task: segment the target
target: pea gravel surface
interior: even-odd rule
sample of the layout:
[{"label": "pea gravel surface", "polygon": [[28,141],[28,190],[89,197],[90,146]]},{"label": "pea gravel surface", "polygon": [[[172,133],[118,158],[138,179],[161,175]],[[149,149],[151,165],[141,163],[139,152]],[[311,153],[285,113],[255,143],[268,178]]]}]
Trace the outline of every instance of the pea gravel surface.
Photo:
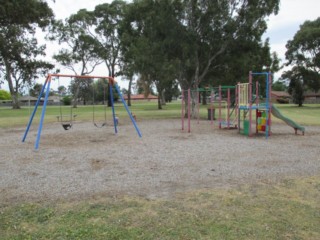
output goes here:
[{"label": "pea gravel surface", "polygon": [[272,136],[267,139],[263,134],[251,138],[238,134],[236,130],[220,130],[208,121],[192,122],[191,133],[181,130],[181,124],[179,120],[150,120],[137,122],[143,136],[140,139],[132,124],[128,122],[120,123],[118,127],[118,134],[114,134],[113,125],[98,129],[90,123],[76,122],[71,130],[66,131],[57,123],[44,125],[41,137],[39,150],[33,150],[37,132],[37,125],[31,126],[25,143],[21,143],[25,128],[0,129],[0,204],[16,202],[41,201],[74,200],[84,199],[99,196],[133,195],[151,199],[172,197],[179,193],[190,191],[234,187],[243,184],[250,184],[260,182],[276,182],[286,178],[313,176],[320,174],[320,128],[315,126],[306,126],[306,136],[295,135],[293,129],[284,124],[273,124],[272,129]]}]

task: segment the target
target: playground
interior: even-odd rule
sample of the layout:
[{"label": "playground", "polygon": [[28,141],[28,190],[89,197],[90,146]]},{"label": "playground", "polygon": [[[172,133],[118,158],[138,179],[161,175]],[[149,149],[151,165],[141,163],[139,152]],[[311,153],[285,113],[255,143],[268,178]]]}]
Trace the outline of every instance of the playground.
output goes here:
[{"label": "playground", "polygon": [[0,130],[0,151],[1,179],[0,183],[1,195],[1,204],[8,202],[12,203],[27,202],[31,201],[48,202],[59,200],[77,200],[91,198],[98,195],[107,196],[127,195],[144,197],[148,199],[163,198],[171,198],[180,193],[198,190],[235,188],[238,186],[262,182],[273,183],[289,178],[305,177],[318,175],[320,171],[319,156],[320,129],[316,126],[308,126],[307,136],[295,135],[287,125],[274,123],[272,136],[267,141],[263,135],[248,137],[236,133],[237,130],[219,130],[218,126],[212,126],[208,120],[192,121],[192,133],[180,130],[181,123],[178,118],[168,120],[147,120],[137,121],[143,137],[139,138],[130,120],[120,122],[116,136],[112,126],[100,129],[87,122],[78,122],[73,130],[66,131],[57,123],[45,124],[42,134],[40,151],[34,151],[34,143],[37,130],[36,126],[31,126],[28,141],[22,143],[20,139],[26,129],[22,127]]},{"label": "playground", "polygon": [[[27,110],[16,112],[1,109],[4,117],[0,118],[0,177],[0,220],[3,224],[5,240],[20,236],[31,239],[41,235],[47,239],[91,238],[100,239],[159,239],[165,236],[175,240],[177,235],[192,239],[200,239],[202,235],[214,239],[247,239],[247,237],[266,239],[291,236],[297,236],[303,239],[318,239],[319,187],[320,157],[319,150],[320,130],[318,124],[319,115],[318,106],[307,106],[302,109],[292,106],[275,106],[267,101],[263,104],[251,95],[253,90],[248,83],[235,86],[219,86],[219,97],[214,117],[212,101],[209,106],[197,104],[197,118],[190,119],[190,89],[187,104],[183,100],[168,104],[162,112],[154,110],[152,103],[135,105],[133,112],[127,106],[113,78],[106,78],[119,94],[121,100],[107,110],[103,105],[83,106],[67,115],[61,113],[69,107],[46,106],[51,79],[49,75],[43,89],[47,88],[45,100],[40,107],[40,96],[32,112],[29,107],[29,120],[27,127],[23,126],[27,120]],[[222,91],[226,93],[227,99],[222,101]],[[235,92],[235,101],[231,100],[231,91]],[[271,122],[271,115],[275,117]]]}]

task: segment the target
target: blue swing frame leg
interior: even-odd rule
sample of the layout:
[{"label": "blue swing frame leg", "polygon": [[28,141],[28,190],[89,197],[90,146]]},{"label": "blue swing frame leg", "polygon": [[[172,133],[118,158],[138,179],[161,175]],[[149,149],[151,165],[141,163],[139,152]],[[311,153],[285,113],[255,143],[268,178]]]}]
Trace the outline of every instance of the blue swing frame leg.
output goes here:
[{"label": "blue swing frame leg", "polygon": [[136,123],[136,122],[133,117],[121,93],[117,84],[115,84],[115,86],[116,90],[119,95],[124,106],[133,124],[140,138],[142,137],[142,135]]},{"label": "blue swing frame leg", "polygon": [[25,142],[26,138],[28,133],[34,117],[38,108],[41,98],[42,95],[45,89],[47,84],[50,77],[48,76],[46,80],[44,85],[43,86],[39,95],[37,101],[35,105],[35,107],[30,117],[26,130],[22,139],[22,142]]},{"label": "blue swing frame leg", "polygon": [[43,123],[44,118],[46,110],[47,102],[50,90],[50,85],[51,81],[49,80],[47,87],[44,103],[42,110],[42,112],[39,126],[38,131],[37,137],[35,145],[35,146],[36,151],[39,147],[39,145],[41,134]]},{"label": "blue swing frame leg", "polygon": [[119,133],[118,132],[117,127],[117,123],[116,119],[114,106],[113,95],[113,88],[112,84],[109,84],[109,90],[111,103],[112,109],[113,118],[114,126],[115,134]]}]

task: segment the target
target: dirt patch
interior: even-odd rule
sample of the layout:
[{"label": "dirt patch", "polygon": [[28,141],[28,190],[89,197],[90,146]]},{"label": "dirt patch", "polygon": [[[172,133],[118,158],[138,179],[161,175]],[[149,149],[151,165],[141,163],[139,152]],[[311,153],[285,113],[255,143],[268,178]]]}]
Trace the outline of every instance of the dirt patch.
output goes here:
[{"label": "dirt patch", "polygon": [[263,135],[250,138],[238,134],[236,130],[219,130],[208,121],[202,121],[198,124],[193,123],[191,134],[181,130],[180,120],[154,120],[137,122],[144,137],[139,138],[133,126],[129,123],[120,125],[118,134],[114,134],[113,126],[99,129],[88,123],[80,123],[74,124],[73,129],[68,131],[63,130],[59,124],[45,125],[42,133],[39,150],[35,151],[34,146],[37,130],[36,126],[31,128],[26,142],[22,144],[21,139],[24,132],[23,128],[0,130],[0,203],[30,201],[54,201],[58,199],[78,199],[90,197],[97,195],[112,195],[125,194],[141,196],[149,198],[170,197],[180,192],[202,189],[212,189],[262,181],[276,181],[289,177],[320,175],[320,169],[320,127],[306,127],[307,131],[305,136],[294,135],[294,131],[286,125],[274,124],[272,129],[273,134],[267,141]]}]

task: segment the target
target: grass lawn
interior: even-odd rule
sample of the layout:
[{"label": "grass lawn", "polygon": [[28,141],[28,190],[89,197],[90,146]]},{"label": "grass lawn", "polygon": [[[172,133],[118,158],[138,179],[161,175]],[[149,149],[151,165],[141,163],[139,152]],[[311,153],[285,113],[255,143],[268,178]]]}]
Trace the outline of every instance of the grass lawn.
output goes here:
[{"label": "grass lawn", "polygon": [[[162,119],[175,118],[177,119],[181,117],[181,104],[179,101],[175,101],[164,106],[162,110],[157,110],[157,102],[150,102],[142,101],[140,102],[134,102],[130,109],[137,117],[139,119]],[[319,125],[320,113],[320,104],[307,104],[302,107],[297,107],[296,105],[288,104],[277,104],[277,106],[283,114],[285,116],[295,121],[301,125]],[[25,107],[19,110],[13,110],[8,107],[0,107],[0,127],[5,128],[22,126],[26,126],[29,120],[30,113],[33,111],[33,108]],[[92,121],[93,117],[93,106],[79,106],[78,108],[72,109],[72,113],[77,115],[76,121]],[[46,111],[45,120],[48,123],[57,121],[57,118],[60,114],[60,106],[48,106]],[[127,118],[127,113],[121,102],[115,105],[116,115],[120,118]],[[104,121],[104,106],[95,106],[95,119],[98,121]],[[203,119],[207,119],[207,110],[208,106],[200,106],[200,117]],[[71,107],[67,106],[63,106],[61,109],[63,115],[69,116],[71,112]],[[34,123],[38,123],[41,115],[42,107],[39,107],[36,115],[34,119]],[[107,118],[112,120],[112,115],[111,108],[107,108]],[[273,122],[282,122],[282,121],[273,117]],[[222,118],[226,114],[222,111]],[[217,118],[218,111],[216,111],[216,116]]]},{"label": "grass lawn", "polygon": [[239,189],[198,192],[182,194],[174,199],[166,200],[150,200],[132,197],[121,197],[115,198],[103,197],[99,199],[77,202],[63,202],[51,204],[28,203],[12,206],[1,206],[0,211],[0,231],[1,239],[309,239],[320,239],[320,207],[319,203],[320,195],[320,177],[314,177],[305,179],[285,180],[276,185],[263,184],[239,187]]},{"label": "grass lawn", "polygon": [[[277,184],[261,183],[252,185],[240,186],[236,189],[223,190],[219,189],[184,193],[172,199],[159,199],[153,200],[135,197],[121,196],[112,198],[108,196],[84,201],[84,200],[72,202],[64,201],[40,203],[26,202],[22,204],[0,204],[0,239],[309,239],[320,239],[320,175],[315,177],[287,179]],[[143,102],[132,105],[131,110],[139,119],[180,118],[181,106],[179,102],[170,103],[161,110],[157,110],[157,102]],[[301,108],[291,105],[277,105],[281,112],[301,125],[320,125],[320,105],[306,105]],[[0,128],[25,127],[28,121],[30,112],[29,108],[24,108],[20,110],[13,110],[9,108],[0,108]],[[72,112],[77,115],[77,121],[92,121],[92,106],[80,106]],[[60,110],[59,107],[49,106],[46,113],[45,123],[55,122]],[[121,119],[127,117],[124,107],[119,104],[115,107],[117,115]],[[103,119],[103,107],[96,107],[96,118]],[[201,118],[207,118],[206,106],[201,106]],[[70,107],[63,107],[63,115],[70,114]],[[35,122],[39,122],[40,111],[36,115]],[[111,115],[112,110],[108,109],[108,119]]]}]

